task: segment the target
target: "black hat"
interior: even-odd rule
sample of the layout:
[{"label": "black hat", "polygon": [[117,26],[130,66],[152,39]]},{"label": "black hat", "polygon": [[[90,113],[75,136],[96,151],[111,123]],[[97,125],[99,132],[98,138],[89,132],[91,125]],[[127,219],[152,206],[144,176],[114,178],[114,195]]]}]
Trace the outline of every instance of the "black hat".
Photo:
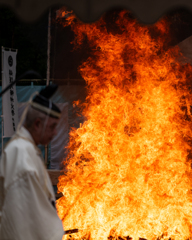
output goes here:
[{"label": "black hat", "polygon": [[52,96],[56,91],[58,87],[56,84],[51,84],[53,85],[50,85],[41,90],[38,95],[35,96],[31,103],[31,106],[36,109],[46,114],[51,116],[52,117],[56,118],[60,118],[61,114],[61,112],[60,110],[50,99]]}]

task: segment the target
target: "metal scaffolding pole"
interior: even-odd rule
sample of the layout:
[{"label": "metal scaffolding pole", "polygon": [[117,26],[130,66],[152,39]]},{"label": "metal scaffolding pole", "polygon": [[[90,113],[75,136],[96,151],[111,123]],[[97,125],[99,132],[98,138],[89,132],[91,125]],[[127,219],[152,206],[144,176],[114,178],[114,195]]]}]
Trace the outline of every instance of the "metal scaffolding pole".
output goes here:
[{"label": "metal scaffolding pole", "polygon": [[[47,43],[47,65],[46,84],[48,87],[50,80],[50,57],[51,41],[51,8],[49,9],[48,22],[48,36],[47,40],[48,38]],[[48,145],[46,145],[45,148],[45,163],[47,166],[48,160]]]},{"label": "metal scaffolding pole", "polygon": [[[4,125],[3,110],[3,97],[2,100],[2,109],[1,122],[2,132],[1,139],[2,143],[1,148],[1,155],[3,151],[3,141],[4,137],[3,139],[4,135]],[[4,88],[3,83],[3,73],[4,75],[3,70],[4,66],[3,68],[3,63],[4,55],[3,57],[4,52],[4,48],[2,45],[1,50],[1,57],[2,55],[1,62],[2,60],[1,67],[1,73],[2,85],[2,89]]]},{"label": "metal scaffolding pole", "polygon": [[47,50],[47,78],[46,85],[49,85],[50,77],[50,56],[51,40],[51,8],[49,9],[48,22],[48,35]]}]

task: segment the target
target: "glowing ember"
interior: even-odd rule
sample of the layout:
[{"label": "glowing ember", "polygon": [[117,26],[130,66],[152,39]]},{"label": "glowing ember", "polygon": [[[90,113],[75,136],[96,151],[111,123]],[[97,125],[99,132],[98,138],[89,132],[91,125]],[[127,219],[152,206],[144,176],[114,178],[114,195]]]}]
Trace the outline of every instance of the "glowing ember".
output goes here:
[{"label": "glowing ember", "polygon": [[71,129],[70,136],[67,175],[60,177],[58,187],[59,191],[63,192],[64,196],[58,200],[57,208],[60,216],[63,220],[65,229],[79,228],[81,232],[65,239],[119,239],[127,239],[127,235],[134,239],[145,238],[149,240],[154,240],[158,238],[182,240],[192,237],[192,214],[191,175],[190,161],[188,157],[190,146],[188,142],[191,136],[191,122],[190,105],[192,105],[192,97],[187,83],[191,78],[192,67],[188,65],[181,66],[176,60],[179,55],[179,49],[164,50],[165,43],[168,33],[167,23],[163,20],[152,27],[141,26],[135,20],[128,18],[128,13],[123,11],[116,21],[117,34],[110,32],[103,19],[94,24],[84,24],[71,17],[69,21],[76,37],[74,42],[81,45],[85,36],[92,51],[89,58],[81,65],[80,70],[82,77],[87,81],[88,95],[85,103],[82,107],[86,120],[79,129]]}]

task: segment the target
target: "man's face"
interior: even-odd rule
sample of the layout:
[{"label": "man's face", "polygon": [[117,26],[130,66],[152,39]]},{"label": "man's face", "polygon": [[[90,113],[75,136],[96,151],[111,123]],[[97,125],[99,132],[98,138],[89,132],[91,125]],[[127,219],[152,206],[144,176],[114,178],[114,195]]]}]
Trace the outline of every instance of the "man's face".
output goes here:
[{"label": "man's face", "polygon": [[[39,130],[40,135],[39,138],[39,143],[43,145],[45,145],[49,144],[49,143],[57,133],[57,129],[56,128],[58,124],[59,120],[60,119],[51,118],[53,117],[48,117],[47,124],[46,123],[46,118],[44,122],[43,120],[40,125],[41,125],[41,128]],[[45,123],[46,125],[45,127]]]}]

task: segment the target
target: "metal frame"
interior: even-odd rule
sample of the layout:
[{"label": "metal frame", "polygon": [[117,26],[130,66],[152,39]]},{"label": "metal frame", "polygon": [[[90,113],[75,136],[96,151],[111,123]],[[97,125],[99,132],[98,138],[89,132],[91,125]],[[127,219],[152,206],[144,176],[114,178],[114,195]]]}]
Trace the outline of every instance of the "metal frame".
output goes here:
[{"label": "metal frame", "polygon": [[19,0],[15,1],[11,0],[0,0],[1,6],[6,6],[13,10],[16,15],[22,20],[27,21],[37,21],[40,17],[50,6],[66,6],[70,9],[74,10],[75,14],[84,22],[90,22],[97,21],[101,17],[103,13],[116,7],[121,8],[127,9],[133,13],[138,19],[144,23],[151,24],[158,20],[161,17],[168,12],[177,8],[180,7],[188,8],[188,10],[192,11],[192,0],[168,0],[134,0],[104,0],[100,1],[96,0],[81,0],[83,1],[75,0]]}]

